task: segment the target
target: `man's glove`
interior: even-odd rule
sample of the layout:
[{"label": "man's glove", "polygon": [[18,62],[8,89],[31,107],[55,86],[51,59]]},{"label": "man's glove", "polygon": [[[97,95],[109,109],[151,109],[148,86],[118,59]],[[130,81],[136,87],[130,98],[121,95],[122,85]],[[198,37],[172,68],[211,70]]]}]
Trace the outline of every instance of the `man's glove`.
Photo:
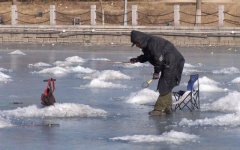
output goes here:
[{"label": "man's glove", "polygon": [[159,73],[153,73],[153,78],[151,79],[159,79]]},{"label": "man's glove", "polygon": [[134,63],[138,62],[138,59],[136,58],[131,58],[130,61],[130,63]]}]

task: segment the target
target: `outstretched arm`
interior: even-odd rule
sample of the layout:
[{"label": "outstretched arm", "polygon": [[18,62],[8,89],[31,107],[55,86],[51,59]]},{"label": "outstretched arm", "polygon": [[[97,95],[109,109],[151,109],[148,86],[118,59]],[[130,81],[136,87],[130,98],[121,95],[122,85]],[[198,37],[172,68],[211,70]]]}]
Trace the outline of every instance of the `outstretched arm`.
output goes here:
[{"label": "outstretched arm", "polygon": [[144,63],[148,61],[148,57],[145,55],[141,55],[135,58],[131,58],[130,61],[132,63],[141,62],[139,63]]},{"label": "outstretched arm", "polygon": [[144,63],[148,61],[148,57],[145,55],[141,55],[136,58],[138,59],[140,63]]}]

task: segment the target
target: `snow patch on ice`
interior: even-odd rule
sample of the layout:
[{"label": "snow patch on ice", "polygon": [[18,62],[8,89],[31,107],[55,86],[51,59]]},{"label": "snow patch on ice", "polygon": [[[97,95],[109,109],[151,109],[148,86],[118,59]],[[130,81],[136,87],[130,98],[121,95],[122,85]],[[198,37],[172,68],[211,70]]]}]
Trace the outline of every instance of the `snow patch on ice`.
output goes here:
[{"label": "snow patch on ice", "polygon": [[[39,71],[34,71],[31,73],[36,73],[44,75],[53,75],[57,77],[60,77],[68,75],[70,73],[85,73],[87,74],[95,72],[95,70],[88,68],[82,67],[80,64],[86,61],[82,58],[78,56],[71,56],[73,57],[68,57],[64,60],[66,61],[57,61],[53,63],[53,68],[51,64],[49,64],[41,62],[33,64],[29,64],[29,68],[32,68],[43,69]],[[47,67],[49,68],[46,68]]]},{"label": "snow patch on ice", "polygon": [[78,56],[73,56],[72,57],[68,57],[64,60],[67,62],[76,63],[82,63],[86,61],[86,60]]},{"label": "snow patch on ice", "polygon": [[130,77],[124,74],[119,71],[109,70],[105,70],[101,72],[98,77],[99,80],[110,80],[123,79],[127,79],[127,80],[131,79]]},{"label": "snow patch on ice", "polygon": [[240,83],[240,77],[238,77],[234,79],[230,82],[233,83]]},{"label": "snow patch on ice", "polygon": [[218,70],[213,70],[213,74],[235,74],[240,73],[240,70],[238,68],[234,67],[228,67],[230,68],[225,68]]},{"label": "snow patch on ice", "polygon": [[16,109],[12,110],[4,110],[0,111],[2,115],[9,117],[14,117],[18,118],[25,117],[57,117],[61,118],[66,117],[102,117],[106,116],[107,112],[101,109],[99,109],[93,108],[87,105],[70,103],[65,103],[59,104],[61,103],[57,103],[53,106],[43,107],[43,108],[33,105],[25,107],[20,107]]},{"label": "snow patch on ice", "polygon": [[13,126],[10,122],[10,121],[0,116],[0,128],[12,127]]},{"label": "snow patch on ice", "polygon": [[33,64],[29,64],[28,67],[31,68],[38,68],[47,67],[51,67],[51,65],[47,63],[41,62],[40,62]]},{"label": "snow patch on ice", "polygon": [[69,72],[69,70],[62,67],[57,67],[59,66],[56,67],[46,68],[39,71],[35,71],[32,73],[44,74],[53,75],[59,77],[67,75]]},{"label": "snow patch on ice", "polygon": [[201,64],[198,64],[198,66],[187,63],[185,63],[184,66],[183,70],[183,74],[189,75],[187,74],[189,74],[201,72],[201,71],[197,69],[197,68],[201,66]]},{"label": "snow patch on ice", "polygon": [[105,70],[101,72],[96,72],[93,74],[92,74],[89,76],[84,77],[84,79],[92,79],[89,84],[81,86],[82,87],[101,88],[126,88],[126,86],[121,84],[117,84],[109,81],[122,80],[127,80],[131,79],[130,77],[124,74],[119,71],[109,70]]},{"label": "snow patch on ice", "polygon": [[224,89],[218,86],[219,85],[221,84],[205,76],[201,78],[199,78],[200,91],[209,92],[221,92],[228,91],[228,89]]},{"label": "snow patch on ice", "polygon": [[64,67],[76,65],[82,64],[82,63],[86,62],[86,60],[78,56],[70,56],[72,57],[68,57],[63,61],[57,61],[53,63],[53,64],[57,66]]},{"label": "snow patch on ice", "polygon": [[214,111],[226,113],[230,113],[232,114],[227,114],[221,115],[211,118],[206,117],[206,118],[203,119],[191,120],[185,118],[180,121],[179,124],[179,125],[184,126],[229,126],[231,127],[240,126],[240,100],[239,102],[240,93],[236,91],[234,91],[223,97],[211,103],[202,104],[202,111]]},{"label": "snow patch on ice", "polygon": [[116,65],[120,65],[125,68],[130,68],[143,67],[149,66],[149,64],[147,63],[138,63],[140,62],[132,64],[130,63],[118,64]]},{"label": "snow patch on ice", "polygon": [[12,70],[10,69],[0,68],[0,71],[3,72],[12,72]]},{"label": "snow patch on ice", "polygon": [[129,97],[128,97],[126,102],[128,103],[139,104],[143,104],[152,103],[156,101],[159,95],[159,93],[149,89],[144,89],[142,90],[141,90],[137,92],[131,93]]},{"label": "snow patch on ice", "polygon": [[105,58],[92,58],[88,60],[99,61],[111,61],[109,59]]},{"label": "snow patch on ice", "polygon": [[12,81],[12,80],[11,76],[8,75],[2,72],[0,72],[0,82],[2,83],[6,83],[10,81]]},{"label": "snow patch on ice", "polygon": [[119,137],[110,138],[110,140],[117,141],[124,141],[138,143],[146,143],[161,142],[165,142],[169,144],[180,144],[188,142],[195,142],[197,141],[199,137],[193,134],[183,133],[185,132],[180,132],[172,130],[169,132],[164,132],[163,134],[159,135],[131,135]]},{"label": "snow patch on ice", "polygon": [[26,54],[19,50],[14,51],[7,54],[14,55],[26,55]]},{"label": "snow patch on ice", "polygon": [[231,92],[227,95],[211,103],[208,103],[202,104],[202,110],[207,111],[212,111],[229,112],[238,112],[236,113],[240,112],[240,103],[239,99],[240,95],[240,92],[234,91],[235,92]]},{"label": "snow patch on ice", "polygon": [[98,88],[125,88],[127,87],[123,85],[110,82],[105,82],[107,81],[97,79],[93,79],[88,85],[83,86],[83,87]]},{"label": "snow patch on ice", "polygon": [[240,114],[236,114],[234,113],[232,114],[227,114],[218,116],[211,118],[206,117],[206,118],[203,119],[191,120],[184,118],[179,122],[179,125],[182,126],[228,126],[233,127],[240,126]]},{"label": "snow patch on ice", "polygon": [[69,69],[70,72],[77,73],[86,73],[87,74],[95,72],[95,70],[89,68],[85,68],[81,66],[76,66],[74,67],[67,68],[65,69]]}]

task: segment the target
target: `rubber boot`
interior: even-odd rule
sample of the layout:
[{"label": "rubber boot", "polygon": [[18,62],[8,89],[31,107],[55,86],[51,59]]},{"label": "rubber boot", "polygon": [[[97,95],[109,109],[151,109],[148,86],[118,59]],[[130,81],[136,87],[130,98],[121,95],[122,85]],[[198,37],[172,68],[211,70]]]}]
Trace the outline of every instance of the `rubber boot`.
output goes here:
[{"label": "rubber boot", "polygon": [[172,96],[171,92],[167,94],[162,96],[160,95],[157,100],[154,106],[154,110],[149,112],[149,115],[153,116],[160,115],[158,116],[163,115],[170,114],[172,113],[171,109],[172,105]]}]

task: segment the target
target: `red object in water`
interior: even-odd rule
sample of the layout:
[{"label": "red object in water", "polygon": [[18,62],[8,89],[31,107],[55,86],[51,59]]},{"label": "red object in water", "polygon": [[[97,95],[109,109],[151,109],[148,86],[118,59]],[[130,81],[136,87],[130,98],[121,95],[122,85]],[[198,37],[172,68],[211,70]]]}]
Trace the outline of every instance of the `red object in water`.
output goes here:
[{"label": "red object in water", "polygon": [[55,90],[55,83],[56,79],[51,78],[47,80],[44,80],[44,82],[47,82],[47,85],[45,89],[43,94],[41,96],[41,104],[45,106],[55,105],[53,104],[57,101],[55,101],[55,97],[54,97],[53,93]]}]

